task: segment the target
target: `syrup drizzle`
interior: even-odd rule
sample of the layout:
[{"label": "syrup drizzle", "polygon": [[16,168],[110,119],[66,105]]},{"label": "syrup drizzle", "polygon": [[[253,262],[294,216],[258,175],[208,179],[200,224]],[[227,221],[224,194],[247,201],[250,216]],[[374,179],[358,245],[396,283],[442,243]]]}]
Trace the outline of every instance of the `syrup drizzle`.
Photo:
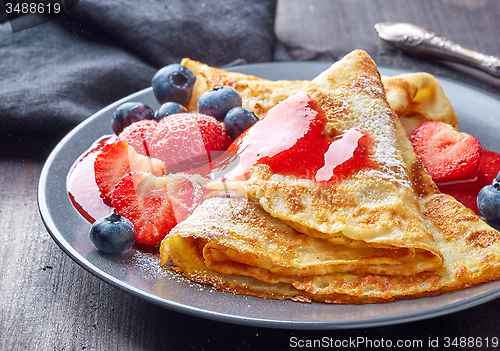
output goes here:
[{"label": "syrup drizzle", "polygon": [[481,214],[477,206],[477,196],[479,192],[484,186],[492,184],[493,180],[495,179],[500,168],[500,153],[484,149],[481,157],[479,171],[477,176],[473,181],[453,184],[441,185],[438,184],[440,191],[453,197],[464,205],[472,210],[479,215]]},{"label": "syrup drizzle", "polygon": [[370,136],[362,131],[355,129],[348,130],[343,134],[333,138],[325,135],[323,131],[326,121],[325,114],[311,99],[305,92],[299,92],[284,100],[270,110],[265,117],[233,142],[227,151],[236,153],[240,156],[238,165],[226,175],[226,179],[245,179],[255,164],[266,164],[270,166],[273,172],[312,180],[322,184],[336,184],[344,177],[348,176],[363,168],[369,167],[376,168],[376,164],[370,159],[369,153],[372,140]]},{"label": "syrup drizzle", "polygon": [[113,208],[106,205],[102,200],[100,191],[95,181],[94,168],[94,162],[101,149],[108,143],[112,142],[117,138],[108,135],[102,137],[94,142],[90,148],[81,155],[73,165],[67,177],[66,185],[69,197],[72,203],[79,213],[91,223],[102,217],[108,216],[114,212]]}]

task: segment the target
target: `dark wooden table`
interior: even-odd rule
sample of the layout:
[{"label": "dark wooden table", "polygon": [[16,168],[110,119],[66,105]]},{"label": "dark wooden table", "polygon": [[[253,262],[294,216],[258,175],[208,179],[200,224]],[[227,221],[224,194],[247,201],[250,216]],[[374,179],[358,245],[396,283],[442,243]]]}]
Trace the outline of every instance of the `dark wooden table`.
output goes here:
[{"label": "dark wooden table", "polygon": [[[450,315],[399,325],[361,329],[318,331],[278,330],[228,324],[186,315],[158,307],[110,286],[79,267],[52,241],[42,222],[38,211],[36,194],[39,176],[45,159],[59,137],[11,134],[2,136],[0,143],[0,307],[0,350],[259,350],[293,350],[292,337],[302,340],[320,339],[324,337],[341,340],[360,337],[372,340],[422,340],[424,346],[431,340],[438,339],[442,347],[445,338],[465,337],[484,338],[500,337],[500,299]],[[414,59],[386,46],[374,35],[373,26],[378,21],[408,21],[428,27],[468,47],[500,57],[500,2],[496,0],[429,0],[415,1],[393,0],[284,0],[279,2],[276,29],[277,34],[293,58],[303,60],[335,60],[352,49],[361,48],[369,52],[380,65],[428,71],[474,85],[500,97],[500,80],[453,64]],[[484,341],[482,346],[467,349],[487,349]],[[404,349],[425,349],[425,347],[409,347]],[[282,52],[277,58],[287,57]]]}]

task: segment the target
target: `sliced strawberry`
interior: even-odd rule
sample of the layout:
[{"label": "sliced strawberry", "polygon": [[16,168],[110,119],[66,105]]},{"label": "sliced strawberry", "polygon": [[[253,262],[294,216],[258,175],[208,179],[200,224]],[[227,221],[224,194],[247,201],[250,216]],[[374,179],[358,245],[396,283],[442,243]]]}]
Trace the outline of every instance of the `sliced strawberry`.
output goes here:
[{"label": "sliced strawberry", "polygon": [[129,153],[127,143],[118,141],[110,144],[106,144],[96,158],[94,164],[95,180],[101,193],[101,196],[105,204],[111,206],[112,202],[111,198],[115,186],[125,173],[130,172]]},{"label": "sliced strawberry", "polygon": [[[166,194],[163,184],[162,177],[153,177],[160,179],[160,186],[157,184],[144,185],[144,181],[147,183],[150,179],[146,173],[138,173],[134,172],[124,176],[116,185],[113,194],[113,204],[115,211],[132,222],[136,230],[136,240],[147,245],[158,245],[161,241],[176,224],[174,213],[170,200]],[[137,193],[136,188],[139,188],[141,195]]]},{"label": "sliced strawberry", "polygon": [[166,173],[175,173],[193,168],[210,161],[210,153],[216,151],[223,151],[230,145],[231,140],[220,123],[212,117],[204,115],[191,113],[184,113],[165,117],[160,122],[150,121],[143,121],[135,123],[128,127],[119,135],[119,139],[127,142],[139,153],[163,160],[166,165]]},{"label": "sliced strawberry", "polygon": [[164,172],[164,164],[162,161],[137,154],[128,144],[122,141],[116,141],[116,142],[105,145],[97,156],[94,165],[95,179],[101,194],[104,203],[110,206],[112,205],[112,194],[115,186],[122,177],[127,173],[131,171],[146,172],[150,172],[161,176]]},{"label": "sliced strawberry", "polygon": [[[146,156],[150,155],[144,146],[144,141],[149,140],[151,136],[157,128],[158,122],[154,120],[142,120],[134,123],[125,128],[118,136],[118,140],[124,141],[135,149],[136,152],[142,155]],[[145,147],[149,147],[150,142],[148,141]]]},{"label": "sliced strawberry", "polygon": [[479,167],[482,150],[480,142],[475,138],[468,134],[461,132],[449,125],[441,122],[433,121],[424,123],[415,129],[411,135],[410,139],[416,154],[422,165],[431,176],[436,183],[444,183],[462,181],[473,179],[477,174]]},{"label": "sliced strawberry", "polygon": [[181,174],[177,175],[175,174],[165,177],[167,194],[170,199],[177,223],[181,222],[189,216],[194,210],[204,199],[206,194],[212,191],[204,188],[191,179],[187,175]]},{"label": "sliced strawberry", "polygon": [[200,129],[200,132],[208,152],[219,151],[223,151],[227,149],[232,142],[230,137],[220,123],[219,124],[215,118],[209,116],[198,114],[193,114]]}]

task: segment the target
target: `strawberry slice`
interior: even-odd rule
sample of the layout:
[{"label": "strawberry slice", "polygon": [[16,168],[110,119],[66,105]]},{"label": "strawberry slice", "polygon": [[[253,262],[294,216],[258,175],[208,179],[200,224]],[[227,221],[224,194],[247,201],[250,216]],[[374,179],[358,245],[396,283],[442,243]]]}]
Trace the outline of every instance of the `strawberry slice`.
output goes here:
[{"label": "strawberry slice", "polygon": [[115,142],[104,146],[101,151],[97,156],[94,165],[95,180],[100,191],[103,201],[106,205],[111,206],[112,202],[111,198],[115,185],[123,176],[125,174],[130,171],[129,152],[129,146],[124,142]]},{"label": "strawberry slice", "polygon": [[124,129],[117,139],[128,142],[138,153],[160,159],[165,162],[167,173],[176,173],[197,167],[210,161],[209,156],[211,152],[225,151],[232,141],[220,123],[212,117],[200,114],[190,113],[184,113],[167,116],[159,122],[153,121],[143,121],[137,122]]},{"label": "strawberry slice", "polygon": [[[133,223],[136,230],[136,240],[147,245],[157,245],[169,232],[176,224],[174,213],[170,199],[166,195],[165,187],[161,177],[154,177],[160,179],[160,184],[149,184],[149,186],[144,186],[144,180],[148,181],[146,173],[133,172],[122,177],[116,186],[113,192],[113,205],[117,213],[128,219]],[[140,194],[135,190],[138,186]]]},{"label": "strawberry slice", "polygon": [[136,152],[142,155],[149,156],[149,151],[144,148],[145,144],[144,143],[146,140],[146,147],[151,147],[149,140],[156,129],[158,124],[158,122],[154,120],[143,120],[134,123],[125,128],[119,135],[118,138],[120,141],[124,141],[128,144],[135,149]]},{"label": "strawberry slice", "polygon": [[137,154],[128,144],[122,141],[116,141],[116,142],[105,145],[97,156],[94,165],[95,180],[100,192],[104,203],[110,207],[112,204],[112,194],[115,186],[125,174],[131,171],[150,172],[158,175],[162,175],[164,171],[164,164],[162,161]]},{"label": "strawberry slice", "polygon": [[430,121],[422,124],[414,130],[410,137],[411,142],[415,152],[423,167],[431,176],[436,183],[446,183],[470,180],[476,177],[479,167],[482,150],[480,142],[475,138],[468,134],[461,132],[449,125],[438,121]]},{"label": "strawberry slice", "polygon": [[203,187],[197,183],[186,174],[174,174],[165,177],[167,194],[171,202],[177,223],[180,223],[190,215],[198,205],[202,203],[206,195],[213,191]]},{"label": "strawberry slice", "polygon": [[132,222],[136,230],[136,240],[147,245],[158,245],[162,240],[176,224],[187,218],[204,199],[205,189],[184,175],[171,175],[158,177],[144,172],[132,172],[123,177],[115,187],[113,194],[113,204],[115,211]]}]

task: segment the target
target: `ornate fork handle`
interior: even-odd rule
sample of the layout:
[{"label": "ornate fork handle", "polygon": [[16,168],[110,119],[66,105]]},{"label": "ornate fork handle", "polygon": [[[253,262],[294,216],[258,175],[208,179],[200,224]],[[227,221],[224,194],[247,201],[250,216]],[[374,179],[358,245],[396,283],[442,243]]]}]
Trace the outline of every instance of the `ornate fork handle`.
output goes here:
[{"label": "ornate fork handle", "polygon": [[500,77],[500,58],[490,55],[486,55],[476,51],[465,48],[427,29],[413,24],[405,23],[395,23],[385,22],[376,24],[375,28],[381,38],[390,44],[410,53],[429,55],[467,65],[480,69],[496,77]]}]

